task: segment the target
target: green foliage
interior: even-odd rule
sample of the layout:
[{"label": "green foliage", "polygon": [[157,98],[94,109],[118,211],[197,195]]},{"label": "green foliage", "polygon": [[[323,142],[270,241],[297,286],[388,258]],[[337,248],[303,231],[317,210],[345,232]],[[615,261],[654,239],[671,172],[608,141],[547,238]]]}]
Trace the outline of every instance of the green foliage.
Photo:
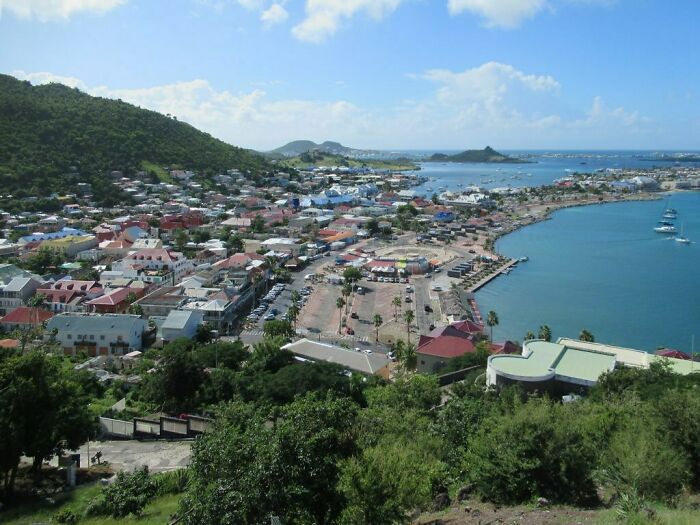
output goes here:
[{"label": "green foliage", "polygon": [[351,433],[356,410],[349,400],[307,395],[284,407],[277,418],[263,411],[237,404],[228,406],[220,415],[216,429],[197,440],[193,446],[191,483],[181,508],[188,511],[183,523],[191,524],[268,523],[271,515],[279,516],[284,523],[334,523],[342,511],[343,499],[337,488],[340,475],[339,461],[350,456],[353,449]]},{"label": "green foliage", "polygon": [[156,494],[159,496],[181,494],[187,490],[190,480],[190,471],[185,468],[156,474],[152,478],[156,488]]},{"label": "green foliage", "polygon": [[265,337],[275,338],[276,337],[288,338],[293,337],[295,333],[294,328],[291,322],[278,319],[266,321],[263,326],[263,332]]},{"label": "green foliage", "polygon": [[103,203],[108,204],[125,200],[104,175],[108,170],[119,170],[128,174],[142,169],[142,160],[159,165],[178,165],[184,169],[216,173],[232,168],[256,172],[268,166],[263,159],[249,151],[231,146],[175,119],[116,100],[94,97],[59,84],[35,86],[6,75],[0,75],[0,170],[6,192],[15,192],[15,196],[32,195],[47,195],[52,191],[63,190],[78,182],[91,182],[95,194]]},{"label": "green foliage", "polygon": [[50,270],[54,270],[64,263],[65,259],[62,253],[45,247],[43,247],[36,252],[29,256],[23,264],[23,267],[33,273],[41,275],[46,273]]},{"label": "green foliage", "polygon": [[65,508],[58,511],[53,517],[53,521],[60,524],[66,524],[71,525],[79,523],[79,517],[73,510],[69,508]]},{"label": "green foliage", "polygon": [[155,497],[158,491],[157,483],[149,474],[148,468],[145,466],[131,473],[123,471],[119,472],[115,481],[104,487],[100,498],[101,502],[93,508],[91,512],[98,512],[117,518],[122,518],[132,514],[138,516],[142,513],[143,508]]}]

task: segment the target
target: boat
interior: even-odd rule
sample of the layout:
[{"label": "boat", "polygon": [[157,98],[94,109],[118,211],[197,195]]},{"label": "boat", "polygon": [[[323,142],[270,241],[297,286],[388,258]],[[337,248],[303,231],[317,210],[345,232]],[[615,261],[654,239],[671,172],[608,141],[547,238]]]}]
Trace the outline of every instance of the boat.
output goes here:
[{"label": "boat", "polygon": [[683,235],[683,226],[681,226],[681,231],[680,235],[675,237],[674,240],[678,243],[685,244],[689,244],[691,243],[690,239],[689,239]]},{"label": "boat", "polygon": [[664,214],[661,216],[665,219],[670,219],[672,220],[677,218],[677,210],[670,208],[665,210]]},{"label": "boat", "polygon": [[529,258],[528,256],[524,256],[519,259],[519,262],[526,262],[530,259]]},{"label": "boat", "polygon": [[654,230],[655,232],[660,233],[666,234],[667,233],[676,233],[677,230],[676,230],[675,226],[666,224],[662,224],[662,225],[655,227]]}]

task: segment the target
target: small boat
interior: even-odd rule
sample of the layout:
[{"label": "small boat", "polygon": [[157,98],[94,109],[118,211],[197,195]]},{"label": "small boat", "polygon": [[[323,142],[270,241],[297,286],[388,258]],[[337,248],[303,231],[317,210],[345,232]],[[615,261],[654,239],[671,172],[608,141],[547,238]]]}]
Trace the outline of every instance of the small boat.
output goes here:
[{"label": "small boat", "polygon": [[662,234],[671,233],[676,233],[676,227],[672,225],[664,224],[654,228],[654,231],[658,233],[664,233]]},{"label": "small boat", "polygon": [[519,259],[519,262],[526,262],[530,259],[529,258],[528,256],[524,256]]},{"label": "small boat", "polygon": [[689,244],[691,243],[690,239],[689,239],[683,235],[683,226],[681,226],[681,231],[680,235],[675,237],[674,240],[678,243],[685,244]]},{"label": "small boat", "polygon": [[672,220],[677,218],[677,211],[674,209],[670,209],[670,208],[665,210],[664,214],[661,216],[665,219],[669,219]]}]

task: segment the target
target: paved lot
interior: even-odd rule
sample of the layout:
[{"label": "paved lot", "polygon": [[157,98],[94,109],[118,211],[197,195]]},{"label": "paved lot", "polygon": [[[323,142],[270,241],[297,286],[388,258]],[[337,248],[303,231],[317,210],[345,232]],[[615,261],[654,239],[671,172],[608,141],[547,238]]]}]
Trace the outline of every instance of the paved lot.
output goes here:
[{"label": "paved lot", "polygon": [[81,466],[86,466],[90,464],[90,458],[98,451],[102,452],[102,461],[107,461],[116,470],[132,470],[145,464],[153,472],[160,472],[178,469],[185,467],[189,464],[190,458],[191,441],[139,441],[131,440],[121,441],[116,440],[112,441],[90,441],[88,454],[88,444],[83,445],[79,450],[81,457]]}]

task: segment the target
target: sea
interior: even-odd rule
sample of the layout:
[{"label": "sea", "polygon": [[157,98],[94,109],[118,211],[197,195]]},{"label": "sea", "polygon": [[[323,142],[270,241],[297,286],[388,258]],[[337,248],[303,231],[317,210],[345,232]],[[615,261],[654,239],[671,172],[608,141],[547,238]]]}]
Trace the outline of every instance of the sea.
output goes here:
[{"label": "sea", "polygon": [[[476,297],[482,312],[497,311],[500,323],[494,330],[494,339],[522,341],[529,330],[536,334],[541,325],[549,325],[554,337],[578,337],[582,329],[590,331],[599,342],[653,352],[663,346],[687,352],[700,350],[700,193],[685,192],[660,195],[660,200],[613,203],[564,209],[552,214],[551,219],[523,228],[500,239],[496,245],[498,252],[512,258],[529,257],[529,261],[519,264],[510,274],[500,276],[479,291]],[[539,186],[576,171],[585,172],[608,168],[667,166],[673,162],[641,160],[654,152],[541,152],[527,152],[536,163],[516,165],[423,163],[421,174],[430,178],[426,186],[456,190],[473,184],[480,185],[482,180],[497,179],[495,186]],[[678,210],[677,225],[692,242],[688,246],[675,242],[672,235],[657,234],[653,230],[667,206]],[[682,165],[700,167],[699,163]]]}]

